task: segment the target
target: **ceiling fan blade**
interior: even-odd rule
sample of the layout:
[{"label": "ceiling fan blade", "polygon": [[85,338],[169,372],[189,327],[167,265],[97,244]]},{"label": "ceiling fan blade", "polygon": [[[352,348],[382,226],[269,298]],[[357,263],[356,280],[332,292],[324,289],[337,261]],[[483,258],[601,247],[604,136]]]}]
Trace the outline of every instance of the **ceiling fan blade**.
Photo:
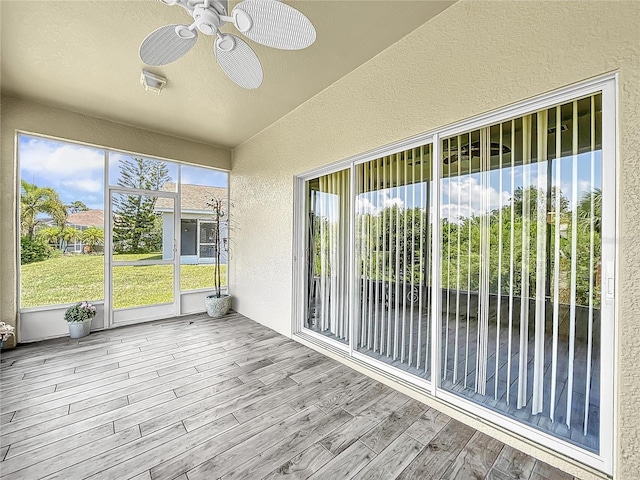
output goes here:
[{"label": "ceiling fan blade", "polygon": [[233,81],[241,87],[247,89],[255,89],[259,87],[263,80],[263,72],[260,61],[255,53],[248,44],[238,37],[231,34],[222,34],[217,38],[214,46],[214,50],[218,63],[227,76]]},{"label": "ceiling fan blade", "polygon": [[184,27],[183,32],[188,26],[174,24],[161,27],[149,34],[142,42],[139,50],[139,54],[142,61],[148,65],[155,66],[162,66],[177,60],[187,53],[195,44],[197,40],[197,34],[194,30],[192,38],[186,38],[179,36],[176,32],[176,26]]},{"label": "ceiling fan blade", "polygon": [[236,5],[232,12],[235,26],[245,35],[252,40],[263,45],[284,50],[296,50],[305,48],[313,44],[316,38],[316,32],[314,26],[306,16],[294,8],[278,1],[245,0]]}]

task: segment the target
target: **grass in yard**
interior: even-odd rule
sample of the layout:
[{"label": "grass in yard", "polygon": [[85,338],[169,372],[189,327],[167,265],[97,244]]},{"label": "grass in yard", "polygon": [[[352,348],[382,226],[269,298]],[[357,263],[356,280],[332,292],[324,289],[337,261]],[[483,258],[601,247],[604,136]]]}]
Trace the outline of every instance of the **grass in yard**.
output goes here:
[{"label": "grass in yard", "polygon": [[162,253],[149,253],[147,254],[114,254],[114,261],[132,261],[153,260],[162,260]]},{"label": "grass in yard", "polygon": [[[99,300],[104,298],[104,257],[99,255],[67,255],[21,266],[21,307],[25,308],[78,302],[84,300]],[[169,265],[154,265],[152,266],[123,266],[114,268],[114,288],[113,292],[115,309],[169,302],[173,302],[173,267]],[[212,287],[215,269],[213,265],[181,265],[181,277],[180,282],[182,291]],[[162,257],[155,254],[138,255],[128,254],[116,256],[118,260],[129,260],[156,259]],[[222,282],[226,284],[226,265],[221,265]]]}]

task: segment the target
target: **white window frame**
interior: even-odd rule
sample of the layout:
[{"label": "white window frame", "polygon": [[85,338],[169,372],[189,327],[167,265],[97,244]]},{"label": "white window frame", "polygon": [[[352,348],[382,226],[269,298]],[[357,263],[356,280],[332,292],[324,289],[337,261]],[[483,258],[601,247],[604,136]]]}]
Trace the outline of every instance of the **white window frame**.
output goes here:
[{"label": "white window frame", "polygon": [[[540,448],[555,455],[559,454],[610,475],[614,474],[615,422],[616,414],[614,401],[617,385],[615,381],[617,307],[618,275],[615,266],[619,260],[618,230],[619,198],[612,193],[603,196],[602,232],[614,232],[608,238],[603,237],[603,259],[605,249],[613,249],[614,262],[604,262],[602,270],[603,285],[611,284],[613,289],[603,302],[601,308],[602,321],[614,320],[610,328],[601,327],[600,418],[600,454],[594,453],[439,388],[439,376],[433,372],[440,372],[441,296],[433,295],[431,305],[431,369],[433,381],[427,381],[355,351],[353,342],[356,328],[354,318],[355,302],[351,300],[350,319],[350,342],[346,345],[304,327],[306,300],[305,275],[306,241],[306,181],[350,167],[352,199],[355,191],[355,165],[432,142],[433,158],[440,158],[440,139],[482,128],[600,92],[602,93],[602,162],[603,166],[602,187],[603,192],[614,192],[618,181],[618,73],[613,73],[582,82],[429,132],[297,175],[294,179],[294,207],[292,328],[293,335],[320,345],[387,374],[422,393],[426,393],[470,414],[487,420],[500,429],[507,429],[526,441],[533,441]],[[431,190],[431,208],[434,213],[433,224],[432,291],[439,292],[441,288],[440,267],[441,238],[440,223],[440,182],[434,180]],[[352,299],[355,291],[354,262],[354,241],[355,219],[352,214],[350,229],[350,243],[349,262],[352,273],[349,290]],[[433,161],[432,179],[440,178],[440,162]]]},{"label": "white window frame", "polygon": [[[176,181],[177,189],[168,196],[175,194],[179,200],[181,193],[181,167],[186,166],[202,168],[223,172],[230,174],[227,170],[205,166],[147,154],[53,136],[27,130],[17,129],[14,135],[14,153],[16,164],[16,192],[18,205],[16,209],[14,222],[16,231],[15,239],[16,245],[16,261],[17,269],[16,282],[18,325],[21,330],[24,321],[35,315],[39,315],[43,312],[63,310],[74,304],[55,304],[23,308],[21,304],[22,295],[21,289],[20,236],[20,217],[19,198],[21,187],[19,137],[26,136],[44,139],[67,144],[97,149],[103,152],[104,160],[104,169],[103,173],[104,185],[103,209],[105,213],[104,275],[103,280],[104,294],[102,299],[88,299],[92,303],[104,306],[104,328],[110,328],[113,324],[113,318],[111,306],[111,274],[109,260],[110,225],[108,212],[110,203],[110,192],[121,187],[109,184],[109,157],[110,153],[137,156],[170,163],[177,165],[178,174]],[[191,290],[180,290],[180,263],[179,258],[180,244],[179,227],[181,216],[181,207],[180,202],[176,201],[174,224],[177,251],[173,257],[177,257],[177,264],[174,279],[174,316],[193,313],[193,300],[188,300],[189,308],[183,312],[185,303],[189,296],[199,295],[203,292],[211,292],[214,287]],[[157,316],[145,320],[150,320],[168,317],[160,311]],[[34,341],[63,335],[62,334],[27,340]],[[227,201],[229,201],[229,186],[227,177]],[[162,192],[152,191],[150,193],[162,196]],[[228,282],[229,271],[227,267],[227,286]]]},{"label": "white window frame", "polygon": [[211,246],[215,244],[208,242],[202,242],[201,239],[201,225],[204,223],[215,223],[215,221],[210,219],[198,219],[197,224],[198,229],[197,236],[198,243],[197,246],[197,253],[198,259],[203,258],[214,258],[212,257],[201,257],[201,252],[200,247],[203,246]]}]

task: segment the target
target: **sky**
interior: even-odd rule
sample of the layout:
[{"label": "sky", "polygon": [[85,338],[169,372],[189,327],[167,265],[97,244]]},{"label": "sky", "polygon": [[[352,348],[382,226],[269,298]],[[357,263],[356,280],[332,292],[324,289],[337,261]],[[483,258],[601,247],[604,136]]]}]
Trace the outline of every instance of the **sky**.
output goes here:
[{"label": "sky", "polygon": [[[91,209],[104,209],[104,166],[105,150],[39,137],[20,135],[18,145],[21,178],[40,187],[52,187],[57,191],[63,203],[68,204],[77,200],[82,201]],[[222,171],[186,165],[182,165],[182,183],[223,187],[227,186],[228,174]],[[111,184],[116,184],[121,160],[131,158],[131,155],[114,152],[109,152],[109,175]],[[177,180],[179,164],[166,161],[173,182]]]},{"label": "sky", "polygon": [[[48,186],[55,189],[65,204],[80,200],[92,209],[103,209],[104,175],[104,150],[38,137],[19,135],[19,159],[22,179],[42,187]],[[512,195],[510,167],[491,171],[488,177],[488,185],[482,186],[480,174],[464,175],[441,181],[441,215],[451,221],[458,221],[464,217],[481,214],[483,207],[481,199],[489,199],[489,210],[496,209],[508,203]],[[356,199],[356,212],[376,214],[386,207],[396,205],[401,208],[426,207],[426,183],[421,183],[414,186],[385,189],[358,195]],[[222,171],[187,165],[180,165],[166,161],[172,181],[176,181],[180,167],[183,184],[206,185],[224,187],[228,181],[228,174]],[[584,193],[592,189],[590,178],[590,154],[583,154],[578,157],[577,195],[578,201]],[[564,157],[561,163],[561,188],[564,196],[569,199],[571,208],[573,176],[571,157]],[[128,154],[109,152],[109,184],[117,184],[120,162],[132,157]],[[337,206],[332,205],[328,195],[326,200],[318,203],[319,215],[331,217],[337,214]],[[600,151],[595,154],[595,185],[599,186],[601,182],[601,172]],[[536,164],[529,167],[529,185],[537,184],[538,168]],[[523,184],[523,167],[515,167],[515,186]],[[500,186],[500,175],[502,171],[502,190]],[[546,165],[540,171],[545,172]]]},{"label": "sky", "polygon": [[[513,169],[513,187],[511,182],[512,168],[505,168],[493,170],[487,175],[486,184],[482,186],[482,179],[480,174],[464,175],[447,180],[443,180],[441,184],[441,204],[442,216],[453,222],[457,222],[467,217],[479,215],[486,211],[496,210],[510,203],[514,190],[524,184],[540,189],[547,190],[547,161],[523,167],[519,166]],[[560,159],[560,187],[562,194],[569,202],[569,209],[573,211],[574,203],[574,183],[576,205],[584,194],[591,191],[595,188],[601,188],[601,154],[598,150],[594,155],[593,170],[594,179],[592,185],[591,176],[591,155],[587,153],[577,156],[577,174],[574,179],[573,162],[573,157],[564,157]],[[553,165],[552,184],[557,185],[556,175],[558,162],[554,161]],[[502,176],[502,185],[499,183]]]},{"label": "sky", "polygon": [[[481,174],[464,174],[441,180],[441,216],[452,222],[459,222],[468,217],[481,215],[485,211],[496,210],[505,205],[509,205],[514,190],[524,184],[524,167],[518,165],[514,170],[514,186],[511,185],[511,168],[496,169],[487,173],[484,186]],[[401,187],[382,189],[357,195],[355,202],[355,210],[357,214],[371,214],[376,215],[392,205],[401,208],[427,208],[427,184],[423,182]],[[601,151],[596,151],[594,155],[594,181],[591,185],[591,156],[588,152],[577,156],[577,175],[575,179],[577,204],[585,193],[601,187],[602,178]],[[573,157],[562,157],[560,164],[560,186],[562,194],[569,202],[569,209],[573,210]],[[316,207],[316,214],[332,219],[338,216],[338,207],[335,195],[327,193],[319,195]],[[527,185],[546,188],[547,162],[530,164],[527,168]],[[556,169],[558,162],[554,162],[552,178],[555,186]],[[499,183],[502,175],[502,185]]]}]

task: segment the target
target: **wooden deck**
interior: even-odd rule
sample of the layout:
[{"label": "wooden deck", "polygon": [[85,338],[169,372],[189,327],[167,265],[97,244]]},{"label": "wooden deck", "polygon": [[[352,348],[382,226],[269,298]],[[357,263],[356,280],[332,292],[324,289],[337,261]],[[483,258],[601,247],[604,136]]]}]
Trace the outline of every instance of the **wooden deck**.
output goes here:
[{"label": "wooden deck", "polygon": [[0,472],[1,479],[180,479],[324,479],[497,479],[564,480],[572,477],[515,450],[435,410],[235,313],[218,320],[198,315],[93,333],[81,340],[59,339],[21,346],[1,355]]}]

